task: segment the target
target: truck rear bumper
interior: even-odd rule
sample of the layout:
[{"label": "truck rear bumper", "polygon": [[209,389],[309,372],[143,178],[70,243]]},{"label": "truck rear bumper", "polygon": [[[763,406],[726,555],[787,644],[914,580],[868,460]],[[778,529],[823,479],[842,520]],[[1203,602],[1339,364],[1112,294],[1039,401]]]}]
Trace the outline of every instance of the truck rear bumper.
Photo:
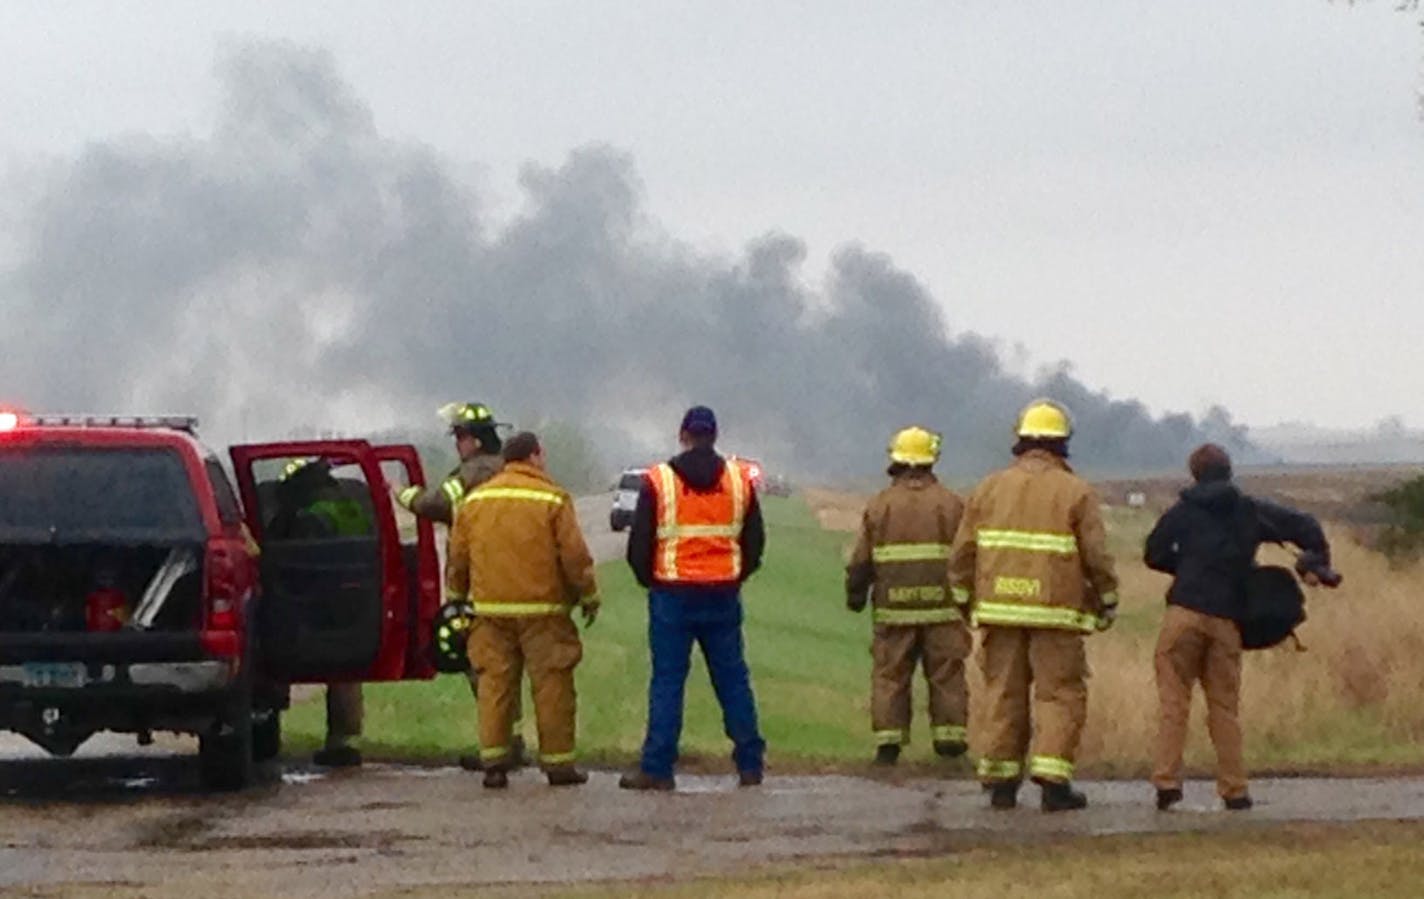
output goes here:
[{"label": "truck rear bumper", "polygon": [[139,699],[146,690],[199,694],[219,692],[230,685],[235,675],[234,667],[225,661],[196,661],[119,664],[87,664],[79,662],[50,662],[28,665],[0,665],[0,697],[15,698],[36,694],[86,695],[107,694],[116,698],[121,695]]}]

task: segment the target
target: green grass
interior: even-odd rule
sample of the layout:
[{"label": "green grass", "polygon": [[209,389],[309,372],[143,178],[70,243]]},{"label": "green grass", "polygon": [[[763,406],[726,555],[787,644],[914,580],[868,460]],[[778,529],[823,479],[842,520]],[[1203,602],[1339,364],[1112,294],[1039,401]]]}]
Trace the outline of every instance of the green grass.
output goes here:
[{"label": "green grass", "polygon": [[[748,654],[763,730],[771,749],[771,763],[792,762],[801,767],[868,757],[871,747],[868,710],[870,621],[868,614],[854,615],[844,610],[842,554],[848,535],[825,532],[800,500],[768,498],[763,502],[770,536],[766,564],[744,590]],[[649,668],[646,597],[622,561],[601,565],[599,576],[605,606],[595,626],[583,632],[586,653],[578,671],[580,754],[591,761],[620,765],[635,758],[643,736]],[[368,685],[365,747],[371,755],[417,759],[448,758],[474,743],[477,716],[464,679],[444,674],[434,682]],[[731,748],[721,730],[720,714],[699,654],[694,651],[694,665],[688,684],[683,758],[726,756]],[[289,751],[308,752],[318,743],[324,726],[320,698],[295,705],[284,721]],[[923,712],[916,718],[916,745],[909,749],[906,760],[930,760]],[[526,702],[526,735],[534,746],[532,704]]]},{"label": "green grass", "polygon": [[[768,498],[764,503],[770,537],[766,564],[744,591],[748,656],[771,765],[779,771],[863,768],[872,750],[869,721],[870,615],[852,615],[843,606],[843,558],[851,535],[824,531],[801,500]],[[1375,636],[1366,651],[1349,650],[1360,623],[1348,617],[1344,600],[1334,597],[1317,605],[1304,635],[1312,652],[1250,654],[1243,704],[1248,758],[1254,772],[1415,769],[1420,765],[1420,720],[1407,700],[1409,684],[1420,682],[1399,655],[1419,640],[1412,624],[1399,628],[1405,643],[1390,650]],[[1156,714],[1151,662],[1166,580],[1141,568],[1141,544],[1154,516],[1143,510],[1113,509],[1107,515],[1111,546],[1124,577],[1122,612],[1114,631],[1089,642],[1095,661],[1083,773],[1101,776],[1141,776],[1148,768]],[[645,727],[648,669],[646,598],[621,560],[599,568],[605,609],[593,629],[584,631],[585,656],[578,670],[580,754],[595,764],[624,765],[635,758]],[[432,682],[368,685],[365,748],[372,757],[446,761],[475,744],[477,714],[465,679],[447,674]],[[683,744],[684,765],[727,767],[728,745],[705,669],[694,651]],[[286,718],[289,752],[310,753],[323,734],[320,698],[298,704]],[[913,741],[904,758],[909,766],[931,765],[922,681],[917,676]],[[1198,703],[1186,756],[1190,771],[1210,773],[1213,763]],[[1368,583],[1368,558],[1348,557],[1356,584]],[[1383,679],[1390,702],[1372,697],[1370,678]],[[531,703],[526,702],[525,737],[536,746]],[[1398,585],[1380,580],[1373,594]]]}]

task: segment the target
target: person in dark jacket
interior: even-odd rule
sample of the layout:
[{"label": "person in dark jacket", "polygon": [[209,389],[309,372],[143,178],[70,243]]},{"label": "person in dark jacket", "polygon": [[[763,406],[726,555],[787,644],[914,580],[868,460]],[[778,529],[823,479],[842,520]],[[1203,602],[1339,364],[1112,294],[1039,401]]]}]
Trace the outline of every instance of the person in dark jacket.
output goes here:
[{"label": "person in dark jacket", "polygon": [[1218,760],[1218,792],[1229,810],[1251,808],[1238,715],[1242,645],[1237,622],[1245,609],[1247,581],[1261,542],[1293,543],[1326,569],[1329,565],[1329,547],[1322,529],[1313,517],[1242,493],[1231,481],[1231,459],[1223,448],[1207,443],[1192,452],[1187,464],[1196,483],[1182,492],[1180,500],[1161,517],[1145,541],[1145,561],[1149,568],[1174,576],[1166,597],[1168,605],[1154,656],[1160,713],[1152,780],[1157,792],[1157,807],[1164,811],[1182,799],[1181,768],[1193,683],[1200,680],[1206,697],[1209,731]]},{"label": "person in dark jacket", "polygon": [[741,584],[760,566],[765,544],[764,525],[751,474],[746,465],[719,455],[714,448],[718,425],[711,409],[697,405],[686,412],[679,431],[683,453],[649,470],[639,496],[629,536],[626,558],[640,584],[649,590],[649,638],[652,661],[648,724],[639,769],[619,779],[622,788],[640,790],[673,790],[691,648],[695,641],[701,648],[724,719],[725,731],[734,744],[733,758],[743,787],[761,784],[765,746],[759,730],[742,635]]}]

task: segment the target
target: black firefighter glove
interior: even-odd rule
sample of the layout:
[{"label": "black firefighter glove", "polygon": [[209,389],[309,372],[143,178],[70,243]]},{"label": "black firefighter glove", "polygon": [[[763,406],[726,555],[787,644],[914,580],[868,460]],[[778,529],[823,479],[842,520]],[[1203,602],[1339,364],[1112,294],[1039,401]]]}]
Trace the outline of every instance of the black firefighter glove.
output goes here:
[{"label": "black firefighter glove", "polygon": [[868,603],[868,591],[860,591],[856,592],[848,593],[846,597],[846,608],[852,612],[859,613],[865,608]]},{"label": "black firefighter glove", "polygon": [[1343,576],[1332,568],[1328,556],[1322,553],[1311,551],[1306,551],[1299,554],[1295,567],[1297,574],[1309,585],[1314,586],[1319,584],[1329,588],[1338,587],[1343,580]]}]

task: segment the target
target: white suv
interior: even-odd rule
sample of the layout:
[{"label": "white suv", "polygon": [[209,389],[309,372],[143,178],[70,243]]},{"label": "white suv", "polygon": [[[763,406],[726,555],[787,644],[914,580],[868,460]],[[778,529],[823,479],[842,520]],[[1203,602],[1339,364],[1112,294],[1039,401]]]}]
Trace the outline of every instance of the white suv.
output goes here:
[{"label": "white suv", "polygon": [[615,532],[620,532],[631,525],[639,494],[642,487],[647,468],[630,468],[623,471],[617,484],[610,515],[610,528]]}]

